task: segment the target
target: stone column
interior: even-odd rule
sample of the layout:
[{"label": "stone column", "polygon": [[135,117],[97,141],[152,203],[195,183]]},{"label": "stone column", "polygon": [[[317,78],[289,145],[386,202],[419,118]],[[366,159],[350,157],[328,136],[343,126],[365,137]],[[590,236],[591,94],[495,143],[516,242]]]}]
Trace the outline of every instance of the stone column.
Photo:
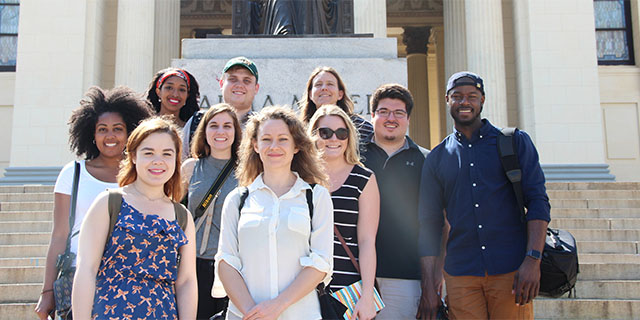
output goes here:
[{"label": "stone column", "polygon": [[155,2],[155,19],[154,42],[154,57],[153,72],[171,66],[171,59],[179,58],[180,38],[180,0],[163,0]]},{"label": "stone column", "polygon": [[[445,59],[443,80],[446,91],[446,83],[448,79],[453,73],[467,69],[466,29],[465,12],[465,0],[450,0],[448,1],[443,1],[444,31],[444,49]],[[446,118],[446,124],[445,128],[447,133],[452,132],[453,122],[447,111],[445,118]]]},{"label": "stone column", "polygon": [[115,85],[126,85],[137,91],[142,92],[145,90],[154,73],[154,62],[155,12],[156,2],[152,0],[118,0],[118,7],[115,81]]},{"label": "stone column", "polygon": [[506,99],[504,39],[503,38],[502,7],[501,0],[465,0],[466,41],[467,63],[468,70],[476,73],[484,79],[486,96],[482,117],[488,118],[495,126],[505,127],[508,123]]},{"label": "stone column", "polygon": [[407,70],[408,88],[413,95],[414,105],[410,119],[409,134],[416,143],[422,146],[431,146],[430,136],[428,78],[427,65],[427,46],[430,33],[430,27],[404,27],[403,42],[406,46],[407,56]]},{"label": "stone column", "polygon": [[444,98],[446,89],[445,56],[445,35],[444,28],[439,26],[434,28],[435,30],[435,34],[437,70],[437,74],[438,92],[440,116],[439,120],[440,124],[440,131],[439,135],[441,139],[447,135],[447,131],[452,129],[447,127],[447,119],[450,118],[446,102]]},{"label": "stone column", "polygon": [[386,37],[386,4],[385,0],[353,0],[354,10],[354,31],[356,34],[371,33],[377,38],[382,38]]},{"label": "stone column", "polygon": [[438,63],[443,62],[442,55],[444,51],[443,44],[443,27],[432,27],[428,47],[427,55],[428,71],[429,105],[428,113],[429,111],[430,143],[424,147],[431,149],[441,142],[445,135],[443,132],[445,129],[444,115],[446,115],[444,104],[444,91],[442,81],[442,72],[444,65]]}]

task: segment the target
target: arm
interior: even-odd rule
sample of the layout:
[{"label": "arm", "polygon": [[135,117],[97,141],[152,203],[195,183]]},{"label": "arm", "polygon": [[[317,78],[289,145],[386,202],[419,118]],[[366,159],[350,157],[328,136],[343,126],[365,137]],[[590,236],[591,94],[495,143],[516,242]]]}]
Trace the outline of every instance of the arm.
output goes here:
[{"label": "arm", "polygon": [[186,235],[188,243],[179,248],[180,257],[180,264],[178,270],[177,279],[175,284],[176,292],[176,300],[180,319],[195,319],[196,315],[198,297],[196,273],[196,265],[195,261],[196,257],[195,248],[196,244],[195,235],[195,228],[193,220],[190,214],[187,222]]},{"label": "arm", "polygon": [[359,209],[357,225],[357,230],[360,272],[363,283],[362,296],[356,305],[354,312],[354,318],[365,320],[373,319],[376,315],[373,293],[376,269],[376,251],[375,244],[379,220],[380,202],[380,197],[377,182],[373,173],[358,200]]},{"label": "arm", "polygon": [[72,310],[74,318],[79,320],[90,319],[94,300],[96,277],[104,250],[109,226],[108,199],[108,193],[103,191],[96,199],[88,211],[81,228],[79,236],[79,245],[75,277],[72,292]]},{"label": "arm", "polygon": [[70,195],[61,193],[54,193],[53,225],[50,243],[47,253],[45,265],[45,271],[43,288],[37,305],[35,311],[41,320],[47,319],[48,315],[55,309],[55,303],[52,289],[53,283],[57,277],[56,263],[58,255],[64,252],[66,248],[66,241],[70,231],[69,220]]},{"label": "arm", "polygon": [[194,115],[189,118],[182,129],[182,158],[183,160],[187,159],[191,157],[190,142],[191,137],[190,136],[190,128],[194,118],[195,113]]},{"label": "arm", "polygon": [[188,190],[188,188],[197,160],[198,159],[190,158],[183,162],[181,169],[181,173],[183,180],[183,182],[182,180],[184,190]]},{"label": "arm", "polygon": [[[539,294],[540,274],[540,267],[541,259],[535,259],[527,255],[516,273],[514,278],[513,291],[516,297],[516,304],[520,305],[524,305],[532,301]],[[542,253],[544,246],[548,222],[543,220],[531,220],[527,222],[527,250],[536,250]]]}]

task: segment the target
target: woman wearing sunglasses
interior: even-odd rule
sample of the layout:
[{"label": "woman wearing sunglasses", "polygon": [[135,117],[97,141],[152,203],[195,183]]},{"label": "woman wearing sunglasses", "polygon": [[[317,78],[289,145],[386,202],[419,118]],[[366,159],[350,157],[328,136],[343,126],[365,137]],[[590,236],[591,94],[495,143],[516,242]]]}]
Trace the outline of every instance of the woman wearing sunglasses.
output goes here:
[{"label": "woman wearing sunglasses", "polygon": [[376,314],[373,291],[376,267],[376,258],[375,243],[379,217],[379,192],[374,173],[365,168],[360,161],[358,149],[358,138],[356,128],[345,112],[335,105],[325,105],[317,110],[309,122],[309,133],[315,140],[325,162],[325,169],[330,179],[330,189],[334,210],[334,225],[343,238],[354,257],[359,261],[360,273],[356,268],[337,237],[334,240],[334,266],[333,279],[330,284],[331,291],[336,291],[362,279],[362,295],[354,311],[354,319],[373,319]]}]

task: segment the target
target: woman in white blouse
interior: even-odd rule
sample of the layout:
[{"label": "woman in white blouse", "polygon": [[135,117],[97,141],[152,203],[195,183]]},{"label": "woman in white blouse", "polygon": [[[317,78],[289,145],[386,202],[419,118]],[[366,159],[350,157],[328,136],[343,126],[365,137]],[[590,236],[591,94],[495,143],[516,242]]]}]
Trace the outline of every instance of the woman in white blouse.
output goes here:
[{"label": "woman in white blouse", "polygon": [[[240,148],[239,163],[236,174],[240,187],[230,193],[223,206],[221,232],[215,268],[230,300],[226,319],[321,319],[320,307],[315,287],[321,282],[328,284],[331,278],[333,253],[333,211],[331,198],[327,189],[327,177],[320,165],[320,158],[303,126],[291,109],[280,107],[267,107],[249,119]],[[311,219],[306,198],[307,190],[312,188],[313,198],[313,215]],[[249,193],[239,213],[241,195],[246,187]]]}]

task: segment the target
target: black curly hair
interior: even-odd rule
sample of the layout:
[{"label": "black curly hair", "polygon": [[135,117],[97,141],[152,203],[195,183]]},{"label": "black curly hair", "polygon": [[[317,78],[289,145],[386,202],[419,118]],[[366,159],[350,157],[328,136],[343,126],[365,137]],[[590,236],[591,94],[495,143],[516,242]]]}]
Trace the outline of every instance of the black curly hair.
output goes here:
[{"label": "black curly hair", "polygon": [[[199,110],[199,86],[194,76],[184,69],[180,69],[185,72],[189,78],[189,87],[187,99],[184,106],[180,109],[179,116],[180,119],[185,122],[195,113]],[[150,83],[147,92],[147,100],[151,103],[157,114],[160,112],[161,107],[161,103],[159,102],[159,98],[156,92],[156,85],[159,78],[167,72],[178,70],[175,68],[166,68],[157,72]]]},{"label": "black curly hair", "polygon": [[99,156],[100,152],[94,143],[95,127],[99,117],[103,114],[109,112],[117,113],[122,117],[127,129],[127,134],[130,134],[138,125],[143,120],[155,114],[148,102],[140,97],[140,95],[128,87],[120,86],[110,90],[104,90],[98,87],[93,86],[85,93],[85,97],[80,102],[80,106],[72,112],[69,122],[69,140],[70,148],[79,157],[84,156],[86,160],[91,160]]}]

